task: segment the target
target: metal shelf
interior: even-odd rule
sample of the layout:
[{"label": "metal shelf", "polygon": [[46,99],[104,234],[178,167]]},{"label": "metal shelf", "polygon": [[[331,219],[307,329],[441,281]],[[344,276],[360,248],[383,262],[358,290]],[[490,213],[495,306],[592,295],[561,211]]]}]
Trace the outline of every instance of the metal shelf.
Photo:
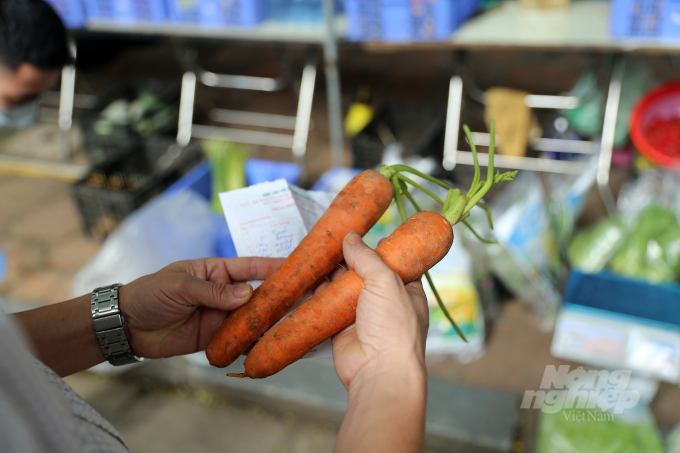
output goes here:
[{"label": "metal shelf", "polygon": [[520,8],[517,2],[507,2],[497,8],[470,20],[453,35],[451,43],[458,46],[506,48],[511,47],[523,47],[562,50],[576,50],[589,49],[607,51],[680,52],[680,40],[670,41],[657,40],[617,39],[609,33],[610,1],[573,1],[570,7],[563,9],[527,11]]},{"label": "metal shelf", "polygon": [[[168,23],[154,24],[127,24],[104,22],[92,22],[85,27],[85,31],[105,33],[177,37],[186,38],[245,40],[256,41],[300,43],[321,45],[325,43],[327,31],[325,23],[315,24],[284,24],[273,21],[266,21],[252,28],[209,28],[197,26],[188,26]],[[338,17],[335,24],[338,35],[344,36],[346,28],[346,22],[343,17]]]},{"label": "metal shelf", "polygon": [[469,20],[454,33],[449,41],[392,43],[386,42],[366,42],[362,44],[365,49],[379,51],[417,49],[471,49],[488,50],[533,49],[561,51],[571,51],[590,50],[612,52],[680,53],[680,40],[664,40],[618,39],[609,34],[610,2],[603,0],[573,0],[569,8],[549,10],[527,10],[520,8],[516,1],[508,1],[497,7]]},{"label": "metal shelf", "polygon": [[[584,172],[593,165],[589,162],[577,161],[565,161],[542,158],[508,156],[497,154],[494,157],[494,167],[507,169],[569,174],[579,174]],[[457,164],[474,165],[473,154],[468,151],[456,151]],[[478,153],[479,166],[488,166],[488,154],[484,153]]]}]

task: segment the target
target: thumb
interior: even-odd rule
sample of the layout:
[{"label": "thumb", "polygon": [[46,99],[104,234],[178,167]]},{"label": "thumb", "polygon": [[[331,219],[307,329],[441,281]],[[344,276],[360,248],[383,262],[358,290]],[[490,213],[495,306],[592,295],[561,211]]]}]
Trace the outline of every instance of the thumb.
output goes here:
[{"label": "thumb", "polygon": [[216,283],[207,281],[194,277],[190,277],[185,285],[184,298],[188,304],[196,306],[203,306],[219,310],[228,311],[234,310],[248,301],[251,297],[253,293],[253,287],[249,284],[238,284],[234,285],[222,283]]},{"label": "thumb", "polygon": [[393,274],[393,271],[387,266],[376,252],[365,244],[357,232],[353,231],[347,234],[343,242],[343,251],[345,259],[348,265],[355,270],[358,275],[363,279],[365,283],[373,277],[383,276],[386,274]]}]

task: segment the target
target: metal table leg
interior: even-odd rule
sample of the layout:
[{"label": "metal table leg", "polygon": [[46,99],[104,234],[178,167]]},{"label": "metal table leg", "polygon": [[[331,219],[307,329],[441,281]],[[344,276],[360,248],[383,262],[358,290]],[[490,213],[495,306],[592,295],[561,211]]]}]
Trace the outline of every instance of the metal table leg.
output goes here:
[{"label": "metal table leg", "polygon": [[194,72],[188,71],[183,74],[181,88],[178,125],[177,143],[181,148],[189,144],[192,134],[192,127],[194,106],[194,102],[197,78]]},{"label": "metal table leg", "polygon": [[[60,93],[58,123],[61,133],[61,161],[69,161],[72,154],[71,147],[70,133],[73,122],[73,113],[75,93],[75,84],[76,70],[74,65],[67,65],[62,70]],[[70,42],[70,49],[74,60],[76,56],[76,46],[74,42]]]},{"label": "metal table leg", "polygon": [[310,122],[314,89],[315,85],[316,69],[315,63],[311,62],[306,65],[303,71],[301,82],[300,93],[294,132],[292,150],[295,158],[302,169],[302,173],[300,179],[303,184],[306,182],[308,174],[307,164],[305,156]]},{"label": "metal table leg", "polygon": [[460,129],[460,118],[462,102],[463,88],[463,83],[462,78],[458,76],[454,76],[450,80],[449,97],[447,111],[447,117],[445,131],[445,137],[443,166],[445,170],[450,171],[454,169],[457,163],[457,153],[458,137]]},{"label": "metal table leg", "polygon": [[605,110],[600,153],[598,162],[597,177],[597,183],[600,194],[609,216],[617,214],[617,205],[609,184],[609,176],[614,143],[616,126],[622,83],[625,67],[625,61],[622,55],[616,57],[610,83]]},{"label": "metal table leg", "polygon": [[327,86],[327,96],[329,119],[330,140],[332,155],[332,162],[334,167],[343,167],[343,135],[340,82],[337,64],[337,53],[336,36],[334,26],[334,4],[333,0],[323,0],[323,5],[326,24],[326,37],[324,46],[325,71]]}]

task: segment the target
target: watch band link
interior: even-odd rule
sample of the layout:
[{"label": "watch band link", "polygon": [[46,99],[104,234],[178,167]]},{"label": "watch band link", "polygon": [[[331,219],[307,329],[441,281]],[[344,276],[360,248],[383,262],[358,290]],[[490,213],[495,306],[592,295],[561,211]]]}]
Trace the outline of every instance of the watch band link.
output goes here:
[{"label": "watch band link", "polygon": [[101,347],[105,357],[112,365],[116,366],[140,362],[140,358],[136,357],[132,351],[125,333],[124,327],[124,317],[121,315],[118,304],[118,291],[120,284],[113,285],[97,288],[92,292],[91,303],[91,311],[93,319],[93,327],[98,338]]}]

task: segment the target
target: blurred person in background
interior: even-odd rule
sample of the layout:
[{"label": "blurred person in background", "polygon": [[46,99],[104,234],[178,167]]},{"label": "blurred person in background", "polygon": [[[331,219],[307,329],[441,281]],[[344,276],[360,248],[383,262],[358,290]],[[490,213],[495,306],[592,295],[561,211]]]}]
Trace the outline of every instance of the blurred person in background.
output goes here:
[{"label": "blurred person in background", "polygon": [[66,30],[60,19],[50,5],[41,0],[0,0],[0,132],[28,127],[37,121],[40,111],[40,97],[44,92],[53,88],[59,78],[62,67],[71,62]]}]

